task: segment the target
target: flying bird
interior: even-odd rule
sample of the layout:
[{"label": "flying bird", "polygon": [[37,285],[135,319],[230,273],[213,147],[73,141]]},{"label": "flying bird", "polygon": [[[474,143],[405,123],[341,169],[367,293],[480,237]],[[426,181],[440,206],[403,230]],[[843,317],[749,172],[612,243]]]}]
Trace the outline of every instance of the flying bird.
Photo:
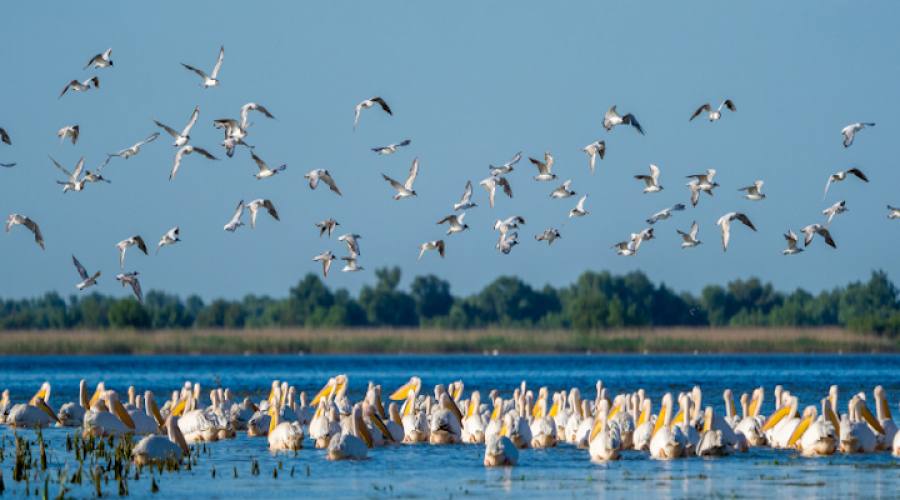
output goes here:
[{"label": "flying bird", "polygon": [[224,230],[230,232],[234,232],[236,229],[244,224],[241,220],[245,209],[245,205],[242,199],[237,205],[236,209],[234,213],[228,223],[224,226]]},{"label": "flying bird", "polygon": [[652,225],[661,220],[665,220],[671,217],[675,211],[682,211],[686,208],[684,204],[679,203],[671,207],[666,208],[654,214],[649,218],[645,221],[649,224]]},{"label": "flying bird", "polygon": [[695,221],[693,221],[689,231],[685,232],[680,230],[676,230],[678,234],[682,237],[683,241],[681,244],[681,248],[691,248],[703,243],[697,238],[699,230],[699,224]]},{"label": "flying bird", "polygon": [[446,234],[450,235],[461,232],[469,228],[468,224],[464,224],[465,212],[459,215],[452,214],[446,216],[437,222],[438,225],[447,223],[449,226]]},{"label": "flying bird", "polygon": [[761,190],[765,182],[761,180],[756,180],[752,185],[746,186],[738,189],[738,191],[742,191],[746,192],[744,197],[749,200],[755,201],[759,201],[767,197],[765,194],[761,192]]},{"label": "flying bird", "polygon": [[900,219],[900,208],[889,205],[887,205],[888,213],[888,219]]},{"label": "flying bird", "polygon": [[578,217],[582,217],[590,213],[584,207],[585,202],[588,195],[583,195],[579,200],[576,206],[570,210],[568,214],[569,218]]},{"label": "flying bird", "polygon": [[190,139],[190,134],[191,130],[197,121],[200,113],[199,106],[195,106],[188,122],[182,131],[180,132],[154,119],[155,124],[166,132],[175,139],[173,146],[176,147],[181,147],[187,144]]},{"label": "flying bird", "polygon": [[823,199],[827,196],[828,190],[833,182],[839,182],[843,181],[847,178],[848,174],[852,174],[864,182],[868,183],[869,181],[865,174],[859,169],[854,167],[844,171],[840,171],[830,175],[826,184]]},{"label": "flying bird", "polygon": [[73,263],[82,281],[75,285],[78,290],[83,290],[97,284],[97,280],[101,274],[101,271],[97,271],[91,276],[74,255],[72,257]]},{"label": "flying bird", "polygon": [[843,213],[849,210],[846,206],[846,200],[842,200],[838,202],[827,208],[822,211],[823,215],[827,215],[827,223],[825,224],[830,224],[835,216]]},{"label": "flying bird", "polygon": [[256,111],[270,119],[275,119],[274,115],[264,106],[255,102],[250,102],[243,105],[240,110],[240,118],[241,116],[240,127],[245,131],[250,127],[249,116],[249,111]]},{"label": "flying bird", "polygon": [[827,227],[819,224],[812,224],[800,229],[804,234],[804,247],[807,247],[812,241],[815,235],[821,236],[825,241],[825,243],[833,248],[837,247]]},{"label": "flying bird", "polygon": [[391,185],[391,187],[398,192],[392,197],[396,200],[398,200],[409,197],[417,196],[417,194],[413,188],[413,183],[415,182],[419,169],[419,162],[417,157],[413,161],[406,181],[402,184],[382,173],[382,177]]},{"label": "flying bird", "polygon": [[513,247],[518,244],[518,232],[512,232],[510,233],[501,233],[497,243],[495,246],[501,253],[505,255],[510,253]]},{"label": "flying bird", "polygon": [[514,166],[521,160],[523,152],[519,151],[507,162],[500,166],[496,166],[489,164],[490,172],[492,176],[498,176],[506,174],[514,170]]},{"label": "flying bird", "polygon": [[93,68],[96,69],[109,67],[114,66],[111,56],[112,49],[108,48],[103,52],[92,57],[88,62],[83,69]]},{"label": "flying bird", "polygon": [[8,133],[4,128],[0,127],[0,142],[4,143],[8,145],[12,145],[11,139],[9,134]]},{"label": "flying bird", "polygon": [[174,160],[173,166],[169,178],[170,181],[174,179],[180,167],[183,157],[196,152],[202,156],[210,160],[217,160],[217,158],[206,150],[202,148],[187,144],[177,151]]},{"label": "flying bird", "polygon": [[503,220],[496,220],[493,227],[494,231],[499,231],[502,236],[512,229],[517,229],[521,223],[522,226],[526,223],[524,218],[520,216],[512,216],[508,218]]},{"label": "flying bird", "polygon": [[338,195],[343,195],[328,171],[324,169],[315,169],[304,175],[304,178],[308,180],[310,189],[314,190],[318,187],[319,180],[329,186],[330,190],[334,192]]},{"label": "flying bird", "polygon": [[783,235],[787,242],[788,248],[782,251],[782,255],[793,255],[802,252],[803,248],[798,247],[798,236],[794,231],[789,229],[789,231]]},{"label": "flying bird", "polygon": [[71,80],[63,89],[58,98],[60,98],[70,90],[74,92],[85,92],[93,88],[99,88],[100,82],[98,77],[95,76],[81,82],[77,80]]},{"label": "flying bird", "polygon": [[201,85],[205,88],[213,87],[219,84],[218,76],[224,59],[224,46],[221,46],[218,55],[217,60],[213,68],[212,72],[208,74],[201,70],[193,66],[183,63],[181,63],[183,67],[197,74],[202,80]]},{"label": "flying bird", "polygon": [[340,223],[333,218],[330,218],[314,224],[319,229],[320,237],[324,235],[327,231],[328,236],[331,237],[333,231]]},{"label": "flying bird", "polygon": [[85,180],[81,177],[85,162],[83,157],[79,159],[74,170],[70,172],[60,164],[52,157],[49,157],[56,168],[62,172],[67,177],[67,181],[57,181],[58,184],[63,185],[63,191],[64,193],[70,190],[77,192],[83,191],[85,184]]},{"label": "flying bird", "polygon": [[353,256],[344,256],[340,258],[347,263],[344,266],[341,270],[343,272],[355,272],[364,270],[364,267],[358,265],[358,259]]},{"label": "flying bird", "polygon": [[383,155],[389,155],[395,153],[401,147],[407,146],[412,143],[410,139],[406,139],[401,142],[379,147],[371,148],[376,154]]},{"label": "flying bird", "polygon": [[38,224],[28,217],[16,213],[12,213],[7,218],[5,226],[5,230],[8,234],[13,226],[19,225],[23,226],[33,233],[35,242],[39,245],[42,250],[45,248],[44,239]]},{"label": "flying bird", "polygon": [[730,227],[732,221],[737,220],[754,231],[757,230],[749,218],[745,214],[738,212],[729,212],[719,218],[716,224],[721,227],[723,251],[727,251],[730,238]]},{"label": "flying bird", "polygon": [[691,194],[690,200],[693,207],[696,207],[699,202],[700,192],[706,192],[708,195],[713,196],[713,188],[718,187],[718,183],[702,183],[695,179],[687,183],[686,185],[689,189]]},{"label": "flying bird", "polygon": [[868,122],[857,122],[846,126],[840,131],[843,138],[842,144],[845,148],[850,147],[853,143],[856,134],[867,127],[874,127],[876,123]]},{"label": "flying bird", "polygon": [[266,162],[253,152],[251,152],[251,156],[257,166],[259,171],[254,175],[258,180],[271,177],[284,170],[287,168],[287,164],[282,164],[275,168],[271,168],[265,163]]},{"label": "flying bird", "polygon": [[488,191],[489,195],[489,204],[492,209],[494,207],[496,190],[498,186],[502,188],[503,192],[510,198],[512,198],[512,190],[508,180],[504,177],[498,176],[492,176],[481,181],[480,185]]},{"label": "flying bird", "polygon": [[362,110],[370,108],[376,105],[379,105],[383,111],[392,116],[392,110],[386,101],[380,97],[372,97],[361,102],[355,106],[354,131],[357,127],[360,118],[360,114]]},{"label": "flying bird", "polygon": [[107,163],[111,157],[119,157],[127,160],[131,157],[136,155],[140,152],[140,148],[145,145],[156,140],[160,136],[160,132],[154,132],[143,140],[138,142],[127,148],[121,150],[115,153],[107,154]]},{"label": "flying bird", "polygon": [[116,280],[120,282],[123,287],[127,284],[131,287],[132,291],[139,303],[142,303],[142,292],[140,283],[138,277],[139,272],[135,271],[135,272],[116,274]]},{"label": "flying bird", "polygon": [[454,211],[465,210],[476,207],[477,203],[471,202],[471,198],[473,193],[473,187],[470,179],[466,184],[464,192],[460,201],[454,204],[453,207]]},{"label": "flying bird", "polygon": [[533,178],[538,181],[549,181],[555,179],[556,175],[552,173],[552,168],[554,163],[554,159],[550,152],[545,152],[543,161],[530,157],[529,156],[529,161],[537,167],[538,171],[538,175]]},{"label": "flying bird", "polygon": [[148,251],[145,242],[141,236],[136,235],[116,243],[116,248],[118,249],[119,253],[120,268],[124,269],[126,250],[131,247],[135,246],[146,255],[148,255]]},{"label": "flying bird", "polygon": [[251,149],[254,147],[246,143],[244,139],[247,135],[247,130],[241,126],[237,120],[226,118],[213,120],[213,127],[224,130],[224,139],[221,144],[225,148],[227,157],[232,157],[237,145],[243,145]]},{"label": "flying bird", "polygon": [[445,255],[445,244],[443,240],[436,240],[430,241],[424,243],[419,246],[419,254],[417,260],[421,260],[425,252],[431,250],[437,250],[442,259]]},{"label": "flying bird", "polygon": [[101,175],[100,171],[106,163],[105,161],[98,169],[95,173],[89,170],[85,170],[82,180],[85,183],[99,183],[97,182],[111,183],[111,181],[105,178]]},{"label": "flying bird", "polygon": [[662,191],[663,187],[659,183],[660,171],[659,167],[654,164],[650,164],[650,175],[635,175],[634,178],[643,181],[645,184],[645,188],[643,189],[643,193],[650,193]]},{"label": "flying bird", "polygon": [[552,245],[555,240],[561,238],[561,235],[558,229],[550,227],[546,229],[541,233],[535,236],[535,241],[547,241],[548,245]]},{"label": "flying bird", "polygon": [[616,105],[612,105],[604,115],[603,126],[607,131],[611,131],[615,126],[623,124],[630,125],[636,129],[640,134],[644,135],[644,131],[639,123],[633,114],[629,113],[623,116],[618,113],[616,109]]},{"label": "flying bird", "polygon": [[588,157],[590,170],[592,174],[595,172],[595,167],[597,158],[603,161],[606,150],[606,145],[604,140],[598,140],[584,147],[583,150]]},{"label": "flying bird", "polygon": [[281,221],[273,203],[268,199],[256,199],[247,204],[246,208],[250,213],[250,224],[252,229],[255,229],[255,225],[258,212],[263,207],[271,217],[277,221]]},{"label": "flying bird", "polygon": [[691,121],[702,113],[707,111],[709,121],[714,122],[720,119],[722,115],[721,110],[725,108],[732,112],[736,111],[736,107],[731,99],[726,99],[714,110],[709,102],[700,106],[690,117],[689,121]]},{"label": "flying bird", "polygon": [[56,135],[60,138],[60,142],[64,142],[67,138],[71,138],[71,142],[74,146],[76,144],[79,137],[80,131],[80,125],[69,125],[59,129]]},{"label": "flying bird", "polygon": [[361,255],[359,244],[358,240],[361,239],[361,235],[349,233],[342,235],[338,238],[338,241],[344,242],[347,246],[349,254],[354,257],[357,257]]},{"label": "flying bird", "polygon": [[156,251],[157,255],[162,247],[172,245],[180,241],[180,230],[179,226],[175,226],[166,232],[161,238],[158,244]]},{"label": "flying bird", "polygon": [[329,250],[316,256],[311,260],[322,263],[323,273],[323,277],[327,277],[327,275],[332,263],[336,258],[334,254]]},{"label": "flying bird", "polygon": [[550,194],[550,198],[558,199],[567,198],[575,195],[577,193],[573,190],[571,190],[571,183],[572,183],[571,179],[565,181],[562,185],[553,190]]}]

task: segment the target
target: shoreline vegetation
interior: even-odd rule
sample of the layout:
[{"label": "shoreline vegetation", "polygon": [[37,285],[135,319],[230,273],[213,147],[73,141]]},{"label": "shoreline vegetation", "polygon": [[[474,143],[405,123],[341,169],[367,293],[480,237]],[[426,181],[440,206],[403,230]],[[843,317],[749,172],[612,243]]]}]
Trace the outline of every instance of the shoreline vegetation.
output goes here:
[{"label": "shoreline vegetation", "polygon": [[900,353],[900,340],[838,328],[665,328],[609,330],[586,333],[568,330],[502,329],[473,329],[469,330],[364,328],[360,329],[207,329],[185,330],[25,330],[0,332],[0,355],[195,354],[241,355],[246,354],[455,354],[633,353],[638,354],[687,353]]}]

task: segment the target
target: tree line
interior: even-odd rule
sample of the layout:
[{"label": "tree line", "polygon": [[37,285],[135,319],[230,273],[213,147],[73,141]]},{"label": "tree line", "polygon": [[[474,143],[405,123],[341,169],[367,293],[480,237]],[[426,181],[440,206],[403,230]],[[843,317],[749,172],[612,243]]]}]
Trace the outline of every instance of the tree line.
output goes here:
[{"label": "tree line", "polygon": [[305,327],[326,328],[383,327],[424,327],[458,329],[494,327],[509,328],[564,329],[591,331],[619,328],[684,326],[801,327],[836,326],[888,336],[900,335],[900,302],[897,289],[884,272],[874,271],[867,282],[857,282],[815,295],[801,289],[786,294],[755,278],[705,287],[698,296],[675,292],[663,284],[655,285],[640,271],[618,276],[605,272],[585,272],[571,286],[534,288],[517,277],[501,276],[479,292],[466,297],[453,296],[448,282],[433,275],[417,276],[406,291],[399,288],[402,272],[396,267],[375,270],[376,284],[364,286],[355,298],[346,289],[330,290],[316,274],[305,275],[285,298],[249,295],[239,300],[218,299],[207,303],[195,294],[184,299],[159,291],[148,292],[142,305],[133,298],[116,298],[95,293],[64,298],[55,292],[31,299],[0,299],[0,330],[44,329],[163,329]]}]

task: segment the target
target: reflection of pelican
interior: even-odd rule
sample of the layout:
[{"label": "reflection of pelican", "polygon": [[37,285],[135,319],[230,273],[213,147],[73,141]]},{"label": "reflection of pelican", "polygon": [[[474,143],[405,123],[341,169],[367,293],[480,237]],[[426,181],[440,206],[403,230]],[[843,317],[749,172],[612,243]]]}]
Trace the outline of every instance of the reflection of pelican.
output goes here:
[{"label": "reflection of pelican", "polygon": [[178,418],[170,415],[164,424],[167,429],[168,436],[152,435],[147,436],[137,443],[132,451],[132,457],[135,464],[140,465],[175,463],[179,462],[182,456],[190,456],[190,451],[177,423]]},{"label": "reflection of pelican", "polygon": [[331,460],[358,459],[365,459],[367,456],[368,448],[372,446],[372,438],[363,420],[361,403],[353,406],[351,419],[348,423],[347,428],[342,431],[341,434],[332,438],[328,446],[327,455],[327,459]]},{"label": "reflection of pelican", "polygon": [[485,442],[485,446],[484,465],[488,467],[507,466],[512,466],[517,464],[518,460],[518,451],[516,447],[507,436],[508,429],[512,424],[512,415],[508,413],[504,416],[504,421],[498,434],[490,436]]}]

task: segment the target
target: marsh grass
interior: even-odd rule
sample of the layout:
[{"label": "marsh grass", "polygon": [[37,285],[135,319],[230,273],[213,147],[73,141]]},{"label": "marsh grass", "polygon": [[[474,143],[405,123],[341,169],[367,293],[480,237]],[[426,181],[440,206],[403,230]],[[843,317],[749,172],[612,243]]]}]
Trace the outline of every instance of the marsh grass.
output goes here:
[{"label": "marsh grass", "polygon": [[472,330],[408,329],[335,329],[181,330],[136,331],[0,331],[0,354],[13,355],[61,354],[66,355],[110,354],[176,354],[391,353],[558,353],[572,352],[649,353],[687,353],[774,352],[795,353],[818,352],[900,352],[900,341],[833,328],[811,329],[713,328],[672,328],[668,329],[623,330],[584,332],[564,330],[537,330],[495,329]]}]

